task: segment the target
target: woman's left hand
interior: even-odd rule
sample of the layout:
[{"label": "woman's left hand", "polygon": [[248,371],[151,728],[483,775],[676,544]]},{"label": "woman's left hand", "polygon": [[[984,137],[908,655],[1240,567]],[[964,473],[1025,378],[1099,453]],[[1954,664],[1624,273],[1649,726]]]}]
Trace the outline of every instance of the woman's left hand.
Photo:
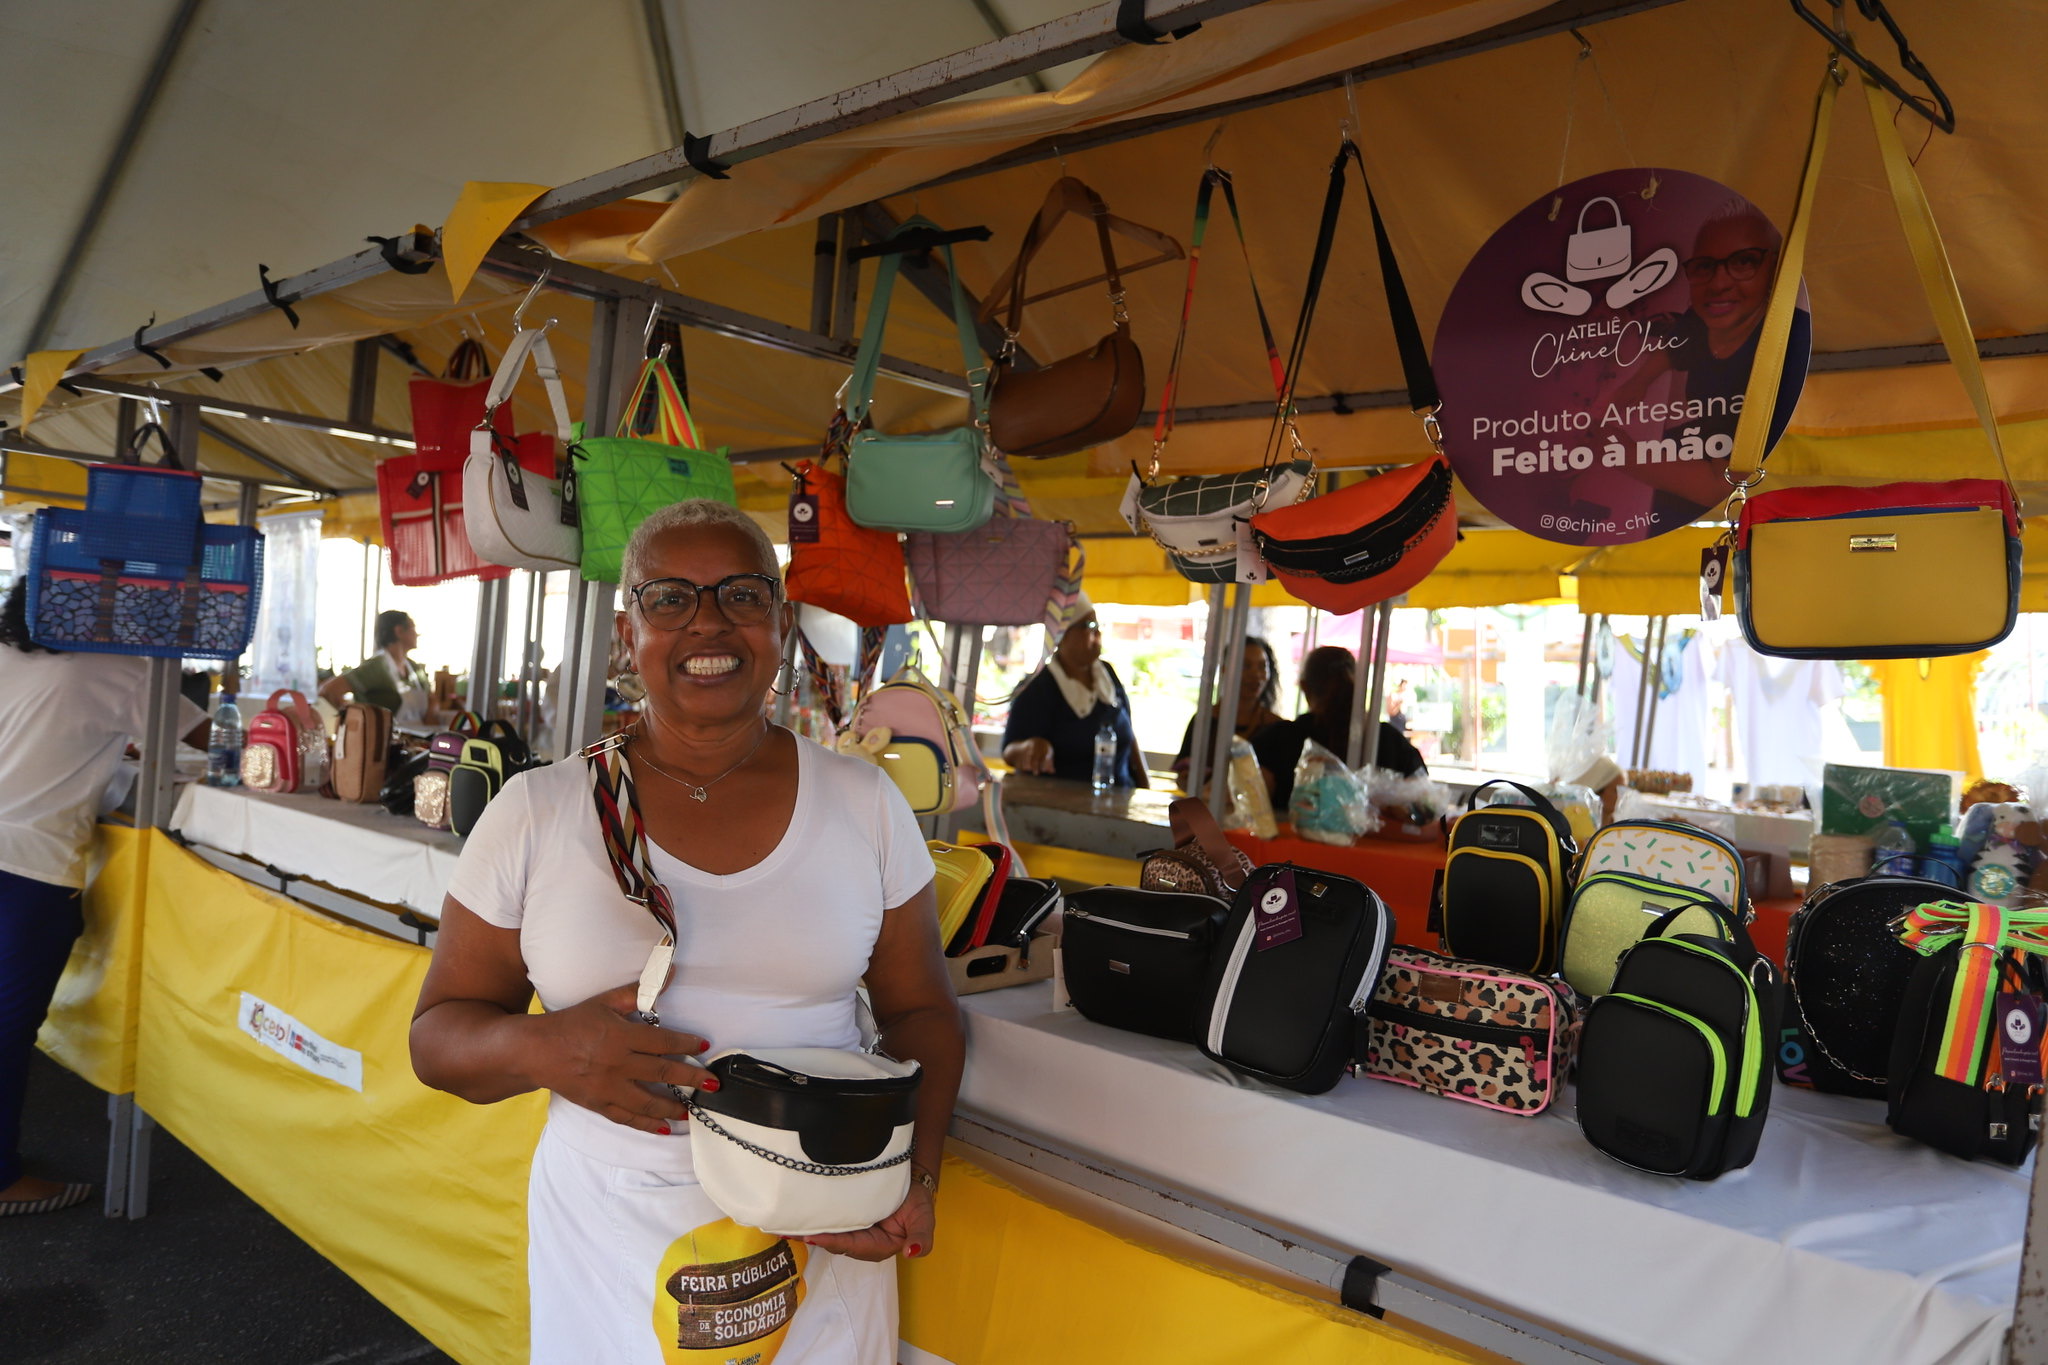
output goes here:
[{"label": "woman's left hand", "polygon": [[913,1180],[906,1198],[896,1211],[868,1228],[847,1233],[821,1234],[804,1239],[809,1246],[866,1261],[879,1262],[900,1254],[908,1258],[919,1258],[928,1254],[933,1246],[934,1210],[933,1194],[920,1182]]}]

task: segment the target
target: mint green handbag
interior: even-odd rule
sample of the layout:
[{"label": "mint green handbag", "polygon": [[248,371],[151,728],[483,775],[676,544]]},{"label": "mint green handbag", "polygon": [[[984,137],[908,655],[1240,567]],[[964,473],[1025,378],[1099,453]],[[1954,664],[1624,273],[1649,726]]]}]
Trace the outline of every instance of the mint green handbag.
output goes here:
[{"label": "mint green handbag", "polygon": [[[617,436],[586,437],[571,445],[582,528],[581,575],[585,580],[617,582],[622,571],[622,552],[632,533],[648,515],[672,503],[699,497],[736,505],[734,479],[725,448],[707,449],[665,362],[664,354],[646,360],[639,383],[624,408]],[[634,421],[651,386],[656,396],[653,431],[648,437],[635,434]]]},{"label": "mint green handbag", "polygon": [[[848,447],[847,508],[853,522],[874,529],[914,532],[962,532],[982,526],[994,512],[997,487],[987,435],[987,366],[980,358],[972,317],[948,246],[940,246],[952,288],[953,310],[970,387],[970,425],[936,432],[898,435],[858,428]],[[846,401],[848,416],[857,429],[867,416],[880,358],[887,314],[902,256],[882,256]],[[912,217],[897,227],[898,234],[913,228],[937,228],[927,219]]]}]

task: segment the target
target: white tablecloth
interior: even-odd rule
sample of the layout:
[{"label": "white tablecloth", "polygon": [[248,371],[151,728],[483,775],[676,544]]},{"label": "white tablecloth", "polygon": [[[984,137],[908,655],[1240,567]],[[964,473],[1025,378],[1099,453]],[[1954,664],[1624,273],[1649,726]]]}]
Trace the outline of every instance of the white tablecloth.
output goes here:
[{"label": "white tablecloth", "polygon": [[378,806],[346,803],[309,794],[275,795],[239,788],[217,788],[194,783],[184,787],[174,809],[170,827],[195,843],[250,858],[297,876],[311,878],[372,900],[406,907],[436,920],[463,843],[456,835],[432,830],[415,820],[391,815]]},{"label": "white tablecloth", "polygon": [[1610,1161],[1583,1140],[1567,1100],[1534,1120],[1505,1115],[1378,1081],[1346,1078],[1327,1096],[1304,1097],[1238,1078],[1191,1047],[1110,1029],[1050,1008],[1049,983],[965,997],[970,1043],[962,1106],[1377,1259],[1609,1349],[1658,1361],[1749,1364],[1995,1361],[2015,1299],[2030,1175],[1951,1158],[1890,1134],[1880,1104],[1777,1088],[1757,1161],[1710,1184],[1652,1177]]}]

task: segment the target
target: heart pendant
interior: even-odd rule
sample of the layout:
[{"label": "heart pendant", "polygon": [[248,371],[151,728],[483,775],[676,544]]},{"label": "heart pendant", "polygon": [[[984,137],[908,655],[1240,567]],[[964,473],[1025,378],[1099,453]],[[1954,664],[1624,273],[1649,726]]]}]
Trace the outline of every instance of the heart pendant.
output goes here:
[{"label": "heart pendant", "polygon": [[703,787],[693,788],[691,793],[692,799],[700,803],[708,801],[708,789]]}]

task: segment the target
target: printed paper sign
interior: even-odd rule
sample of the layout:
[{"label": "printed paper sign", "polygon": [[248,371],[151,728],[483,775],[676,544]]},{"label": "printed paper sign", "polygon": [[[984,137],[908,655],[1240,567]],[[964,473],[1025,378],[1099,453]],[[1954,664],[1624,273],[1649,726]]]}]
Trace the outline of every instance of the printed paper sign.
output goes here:
[{"label": "printed paper sign", "polygon": [[[1635,542],[1678,529],[1718,506],[1730,492],[1724,477],[1779,253],[1781,231],[1747,199],[1710,179],[1670,169],[1634,169],[1596,174],[1541,196],[1495,232],[1464,270],[1442,315],[1432,355],[1443,398],[1444,441],[1457,475],[1486,508],[1515,526],[1550,541],[1592,546]],[[1812,331],[1802,285],[1770,433],[1772,444],[1781,435],[1804,383]]]},{"label": "printed paper sign", "polygon": [[254,995],[243,991],[238,1016],[238,1026],[255,1040],[307,1070],[359,1093],[363,1090],[361,1053],[335,1044],[315,1033],[290,1015]]}]

